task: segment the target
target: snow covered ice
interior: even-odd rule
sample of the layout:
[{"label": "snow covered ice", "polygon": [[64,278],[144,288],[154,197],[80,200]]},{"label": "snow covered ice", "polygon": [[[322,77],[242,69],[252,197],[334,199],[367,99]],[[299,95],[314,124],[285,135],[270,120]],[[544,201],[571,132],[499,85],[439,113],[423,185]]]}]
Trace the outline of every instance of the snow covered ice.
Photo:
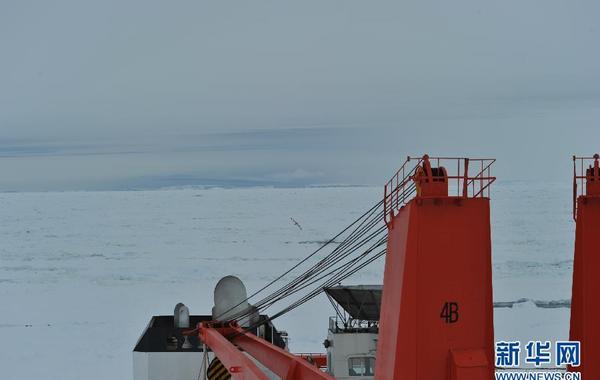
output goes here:
[{"label": "snow covered ice", "polygon": [[[147,191],[1,193],[0,301],[2,306],[0,321],[0,369],[2,379],[82,379],[130,379],[132,375],[132,348],[152,314],[170,314],[177,302],[184,302],[193,314],[210,314],[213,287],[222,276],[232,274],[242,278],[250,294],[296,263],[359,216],[383,195],[380,187],[311,188],[175,189]],[[500,182],[492,186],[492,214],[494,290],[495,301],[514,301],[524,298],[533,301],[557,301],[570,299],[574,232],[571,214],[571,190],[568,183]],[[568,335],[569,308],[544,309],[530,302],[521,302],[510,308],[495,308],[496,340],[509,339],[566,339]],[[321,343],[326,336],[327,318],[333,311],[324,296],[274,321],[277,327],[290,332],[292,351],[323,351]],[[356,274],[347,284],[376,284],[382,282],[382,261]]]}]

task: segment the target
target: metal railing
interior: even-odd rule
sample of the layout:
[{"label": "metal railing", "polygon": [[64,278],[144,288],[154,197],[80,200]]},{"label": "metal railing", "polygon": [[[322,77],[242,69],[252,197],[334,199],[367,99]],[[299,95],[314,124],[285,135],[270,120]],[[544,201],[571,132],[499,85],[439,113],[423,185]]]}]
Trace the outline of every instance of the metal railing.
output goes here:
[{"label": "metal railing", "polygon": [[329,316],[329,331],[334,333],[347,332],[374,332],[378,331],[379,325],[379,321],[370,321],[366,320],[356,319],[349,318],[343,319],[336,315],[337,316]]},{"label": "metal railing", "polygon": [[577,220],[577,198],[580,196],[587,196],[587,181],[591,179],[587,172],[589,170],[599,166],[600,156],[598,153],[593,156],[589,157],[581,157],[573,156],[573,219]]},{"label": "metal railing", "polygon": [[[440,157],[430,157],[426,155],[422,157],[408,156],[405,162],[386,184],[384,188],[384,218],[387,224],[397,211],[417,195],[417,185],[415,178],[417,171],[425,165],[431,165],[431,167],[444,167],[448,174],[446,178],[448,182],[448,195],[466,198],[490,197],[490,185],[497,179],[491,175],[491,168],[496,159],[480,158]],[[469,170],[478,170],[476,175],[470,175]]]}]

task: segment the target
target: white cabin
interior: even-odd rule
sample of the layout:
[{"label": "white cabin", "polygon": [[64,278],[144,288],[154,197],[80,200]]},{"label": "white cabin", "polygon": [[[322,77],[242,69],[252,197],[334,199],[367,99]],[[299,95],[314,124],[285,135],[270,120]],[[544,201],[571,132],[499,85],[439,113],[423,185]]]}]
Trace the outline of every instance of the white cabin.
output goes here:
[{"label": "white cabin", "polygon": [[340,286],[324,289],[338,315],[329,319],[329,326],[327,339],[324,343],[327,353],[327,372],[339,380],[374,380],[375,359],[379,326],[379,317],[381,298],[381,286],[359,285],[357,286]]}]

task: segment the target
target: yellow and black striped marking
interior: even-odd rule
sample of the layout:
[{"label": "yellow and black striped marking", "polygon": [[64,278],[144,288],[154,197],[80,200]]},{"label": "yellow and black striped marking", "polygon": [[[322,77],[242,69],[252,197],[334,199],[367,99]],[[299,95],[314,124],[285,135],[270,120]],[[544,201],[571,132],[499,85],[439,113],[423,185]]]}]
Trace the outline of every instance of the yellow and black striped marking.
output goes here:
[{"label": "yellow and black striped marking", "polygon": [[216,356],[211,362],[207,370],[207,375],[209,380],[227,380],[232,378],[228,371],[219,359]]}]

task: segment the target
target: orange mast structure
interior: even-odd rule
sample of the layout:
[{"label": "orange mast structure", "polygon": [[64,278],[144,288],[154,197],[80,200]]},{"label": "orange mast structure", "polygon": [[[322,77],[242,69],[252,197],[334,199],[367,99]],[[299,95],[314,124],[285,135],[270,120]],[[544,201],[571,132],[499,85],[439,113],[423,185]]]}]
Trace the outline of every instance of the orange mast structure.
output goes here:
[{"label": "orange mast structure", "polygon": [[[375,375],[376,379],[431,380],[490,380],[494,378],[493,350],[494,346],[489,186],[496,180],[489,175],[494,159],[442,158],[431,158],[426,155],[420,158],[409,157],[405,163],[386,185],[384,215],[388,228],[388,238]],[[478,170],[476,175],[469,175],[469,170],[474,167]],[[449,175],[447,171],[456,169],[455,175]]]},{"label": "orange mast structure", "polygon": [[573,157],[574,167],[573,194],[573,216],[576,222],[576,230],[570,326],[570,341],[581,341],[581,366],[574,368],[570,367],[569,370],[581,372],[583,379],[600,379],[600,361],[594,359],[600,358],[600,326],[597,321],[600,313],[600,305],[597,298],[600,293],[600,282],[598,278],[598,269],[600,269],[600,156],[596,154],[592,157]]}]

